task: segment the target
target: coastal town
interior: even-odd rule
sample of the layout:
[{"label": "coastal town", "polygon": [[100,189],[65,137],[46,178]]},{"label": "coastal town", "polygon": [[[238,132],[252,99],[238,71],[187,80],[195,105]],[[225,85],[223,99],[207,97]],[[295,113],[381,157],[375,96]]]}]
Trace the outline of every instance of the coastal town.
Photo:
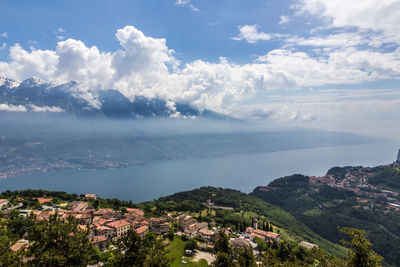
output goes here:
[{"label": "coastal town", "polygon": [[338,175],[329,173],[324,176],[320,177],[313,176],[309,177],[309,183],[315,185],[326,185],[330,187],[353,192],[357,195],[357,202],[360,204],[353,207],[356,208],[369,209],[375,207],[379,207],[385,209],[385,213],[395,212],[400,214],[400,202],[399,193],[391,190],[384,189],[368,183],[368,178],[376,174],[376,172],[389,168],[400,168],[400,162],[397,161],[393,163],[373,168],[369,167],[348,167],[345,173]]}]

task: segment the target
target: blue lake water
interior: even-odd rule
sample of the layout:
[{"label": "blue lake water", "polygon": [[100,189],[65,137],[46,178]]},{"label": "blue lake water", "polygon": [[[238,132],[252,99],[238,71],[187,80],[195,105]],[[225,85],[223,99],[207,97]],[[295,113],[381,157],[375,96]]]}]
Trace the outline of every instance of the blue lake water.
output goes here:
[{"label": "blue lake water", "polygon": [[22,176],[0,180],[0,191],[32,188],[36,189],[59,190],[77,194],[88,193],[95,193],[102,197],[117,198],[139,202],[156,199],[161,196],[169,195],[181,191],[188,190],[203,186],[212,186],[236,189],[247,193],[252,191],[256,186],[267,185],[270,181],[283,176],[298,173],[309,175],[323,175],[330,167],[350,165],[375,166],[394,162],[399,147],[392,143],[375,143],[372,144],[316,148],[265,153],[233,155],[219,158],[205,158],[163,161],[134,166],[122,169],[102,170],[77,170],[61,171]]}]

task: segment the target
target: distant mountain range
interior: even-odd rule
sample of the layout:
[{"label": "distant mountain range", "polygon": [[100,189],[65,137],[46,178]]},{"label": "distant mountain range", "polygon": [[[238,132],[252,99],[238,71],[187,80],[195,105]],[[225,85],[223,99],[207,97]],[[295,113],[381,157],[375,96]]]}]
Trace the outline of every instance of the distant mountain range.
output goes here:
[{"label": "distant mountain range", "polygon": [[102,117],[122,119],[154,117],[175,118],[189,118],[200,117],[221,120],[235,120],[234,118],[209,110],[205,110],[201,111],[185,103],[175,103],[156,98],[151,99],[141,96],[136,96],[133,101],[130,100],[118,91],[113,89],[97,91],[89,90],[82,90],[77,82],[73,81],[59,85],[52,84],[35,77],[30,78],[21,82],[17,82],[11,79],[0,76],[0,104],[16,106],[22,106],[28,111],[51,111],[64,112],[74,114],[80,117]]}]

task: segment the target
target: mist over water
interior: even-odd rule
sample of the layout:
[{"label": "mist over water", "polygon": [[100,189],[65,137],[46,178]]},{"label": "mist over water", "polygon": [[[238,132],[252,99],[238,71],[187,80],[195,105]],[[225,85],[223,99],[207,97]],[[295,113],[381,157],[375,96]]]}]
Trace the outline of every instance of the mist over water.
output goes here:
[{"label": "mist over water", "polygon": [[265,185],[274,179],[295,173],[301,173],[309,175],[322,175],[330,168],[337,165],[361,165],[372,166],[394,162],[397,146],[388,140],[345,133],[324,131],[313,129],[287,127],[283,125],[265,125],[236,121],[217,121],[200,119],[190,120],[155,119],[122,120],[92,119],[80,119],[62,114],[38,113],[18,113],[0,116],[0,174],[4,179],[0,179],[0,191],[16,189],[35,188],[81,193],[95,193],[103,197],[117,197],[123,199],[130,199],[136,202],[149,200],[180,191],[207,185],[237,189],[247,193],[259,185]]},{"label": "mist over water", "polygon": [[102,197],[117,198],[139,202],[150,200],[177,192],[196,188],[202,186],[212,186],[237,189],[243,192],[251,192],[256,186],[267,185],[270,181],[283,176],[298,173],[310,175],[324,175],[329,168],[336,166],[356,165],[371,166],[386,164],[392,162],[397,149],[393,143],[375,143],[370,144],[306,149],[263,153],[243,154],[214,158],[201,158],[184,160],[180,159],[163,161],[110,170],[77,170],[59,171],[4,179],[0,179],[0,191],[32,188],[54,190],[59,190],[81,194],[86,193],[95,193]]}]

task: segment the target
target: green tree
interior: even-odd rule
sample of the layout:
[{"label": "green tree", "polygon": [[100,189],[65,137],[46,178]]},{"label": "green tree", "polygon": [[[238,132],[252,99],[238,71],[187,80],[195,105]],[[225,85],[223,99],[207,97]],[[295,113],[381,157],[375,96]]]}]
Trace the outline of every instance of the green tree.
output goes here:
[{"label": "green tree", "polygon": [[348,253],[348,266],[363,267],[374,267],[381,266],[381,261],[382,263],[383,258],[373,251],[371,242],[365,238],[365,233],[361,230],[348,227],[339,228],[340,232],[346,234],[350,239],[349,241],[341,240],[342,244],[349,248]]},{"label": "green tree", "polygon": [[220,230],[219,233],[220,236],[219,237],[215,244],[215,250],[218,252],[223,252],[229,254],[227,255],[232,255],[232,250],[229,243],[229,239],[228,237],[223,230]]},{"label": "green tree", "polygon": [[8,237],[4,236],[0,236],[0,267],[8,267],[21,266],[21,262],[18,254],[14,252],[10,249],[10,241]]},{"label": "green tree", "polygon": [[236,254],[236,258],[238,262],[239,266],[254,267],[256,267],[257,266],[253,251],[251,247],[245,247],[243,248],[238,250],[235,254]]},{"label": "green tree", "polygon": [[24,235],[28,227],[28,221],[23,217],[19,215],[19,211],[17,210],[13,210],[9,213],[7,223],[7,227],[12,234],[15,234],[21,237]]},{"label": "green tree", "polygon": [[27,233],[27,238],[30,242],[27,252],[27,256],[32,258],[27,265],[31,266],[86,266],[95,254],[95,250],[88,237],[88,231],[79,230],[77,221],[70,216],[67,220],[63,220],[56,214],[51,216],[48,221],[37,221],[30,217],[30,227]]},{"label": "green tree", "polygon": [[116,266],[143,266],[146,256],[145,251],[146,250],[140,237],[135,231],[129,230],[126,236],[118,240],[118,244],[119,252],[116,257]]},{"label": "green tree", "polygon": [[216,256],[216,260],[212,263],[212,266],[219,267],[234,267],[238,265],[233,261],[233,260],[231,255],[227,253],[223,252],[217,252]]},{"label": "green tree", "polygon": [[257,245],[257,247],[260,253],[263,251],[265,251],[267,249],[267,245],[265,241],[266,240],[260,239],[262,238],[255,237],[255,241]]},{"label": "green tree", "polygon": [[96,210],[98,210],[99,204],[99,200],[97,199],[95,200],[94,200],[93,204],[93,208]]},{"label": "green tree", "polygon": [[185,245],[184,249],[187,250],[193,250],[197,249],[197,240],[193,239],[195,238],[190,238],[192,239],[189,239],[187,243]]},{"label": "green tree", "polygon": [[160,241],[156,237],[153,233],[147,233],[143,241],[136,232],[132,230],[129,230],[126,236],[118,240],[118,245],[117,245],[119,249],[117,253],[115,262],[115,266],[139,266],[154,267],[158,266],[162,267],[165,266],[169,266],[170,260],[166,256],[166,252]]}]

